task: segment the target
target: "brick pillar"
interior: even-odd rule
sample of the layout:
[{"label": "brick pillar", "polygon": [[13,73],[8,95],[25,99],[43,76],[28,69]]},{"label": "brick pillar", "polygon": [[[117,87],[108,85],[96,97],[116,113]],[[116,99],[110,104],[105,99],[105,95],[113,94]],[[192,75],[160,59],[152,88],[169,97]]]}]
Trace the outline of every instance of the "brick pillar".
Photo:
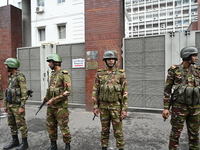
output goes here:
[{"label": "brick pillar", "polygon": [[116,50],[118,55],[118,67],[121,68],[122,66],[121,52],[122,44],[122,39],[124,36],[124,1],[122,0],[102,0],[98,1],[90,0],[85,0],[85,46],[86,56],[88,51],[98,51],[98,58],[92,60],[86,59],[86,64],[94,64],[91,62],[95,62],[99,63],[97,68],[89,69],[92,67],[88,66],[86,72],[86,110],[90,111],[93,109],[92,98],[91,100],[92,93],[92,89],[94,81],[94,77],[98,68],[104,68],[104,62],[102,61],[102,57],[104,53],[105,50]]},{"label": "brick pillar", "polygon": [[197,30],[200,30],[200,0],[198,0],[198,11],[197,9],[198,15],[198,25]]},{"label": "brick pillar", "polygon": [[0,74],[2,75],[2,83],[4,91],[7,86],[7,71],[3,62],[7,59],[7,58],[12,57],[16,58],[16,48],[21,47],[22,45],[22,23],[21,10],[11,5],[7,5],[7,6],[0,7],[0,63],[1,61],[0,66],[1,70]]}]

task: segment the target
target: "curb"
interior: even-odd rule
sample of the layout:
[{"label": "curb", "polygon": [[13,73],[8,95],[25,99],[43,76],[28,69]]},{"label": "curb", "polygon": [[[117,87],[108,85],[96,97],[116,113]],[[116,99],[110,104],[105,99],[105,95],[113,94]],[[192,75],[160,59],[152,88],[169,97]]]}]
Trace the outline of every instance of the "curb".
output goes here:
[{"label": "curb", "polygon": [[[133,107],[128,107],[128,112],[134,112],[149,113],[158,113],[162,114],[162,111],[164,110],[160,109],[152,108],[147,108]],[[86,109],[86,105],[84,104],[72,103],[67,104],[69,105],[69,108],[79,108]],[[41,105],[42,102],[40,101],[27,101],[27,104],[32,105],[39,105],[37,106]]]}]

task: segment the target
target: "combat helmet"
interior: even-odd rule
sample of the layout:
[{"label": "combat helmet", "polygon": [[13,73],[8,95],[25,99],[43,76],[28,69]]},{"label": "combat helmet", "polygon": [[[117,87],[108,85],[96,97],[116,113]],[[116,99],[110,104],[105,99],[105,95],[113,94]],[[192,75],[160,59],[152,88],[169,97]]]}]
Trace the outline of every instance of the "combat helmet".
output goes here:
[{"label": "combat helmet", "polygon": [[53,53],[54,54],[50,54],[47,58],[47,62],[52,61],[56,62],[60,62],[61,63],[62,62],[62,58],[59,54]]},{"label": "combat helmet", "polygon": [[112,58],[117,60],[117,58],[116,54],[113,50],[109,50],[104,52],[103,60]]},{"label": "combat helmet", "polygon": [[194,54],[198,54],[198,49],[196,47],[192,46],[188,46],[188,47],[183,48],[180,53],[180,57],[183,58],[187,58],[191,55]]},{"label": "combat helmet", "polygon": [[18,59],[14,58],[7,58],[5,62],[3,63],[5,64],[10,68],[19,68],[20,67],[20,63]]}]

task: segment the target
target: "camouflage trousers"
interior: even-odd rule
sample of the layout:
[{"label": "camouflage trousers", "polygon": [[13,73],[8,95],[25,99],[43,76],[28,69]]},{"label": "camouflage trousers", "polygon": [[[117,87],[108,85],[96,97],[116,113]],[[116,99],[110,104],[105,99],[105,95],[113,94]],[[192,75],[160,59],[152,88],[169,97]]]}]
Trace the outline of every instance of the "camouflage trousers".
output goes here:
[{"label": "camouflage trousers", "polygon": [[189,150],[199,150],[199,136],[200,118],[200,108],[193,108],[186,105],[176,105],[178,106],[173,106],[172,110],[171,123],[172,127],[170,135],[169,148],[171,150],[177,149],[177,148],[179,144],[179,138],[181,133],[183,129],[184,123],[186,121],[188,135],[189,141]]},{"label": "camouflage trousers", "polygon": [[47,110],[46,124],[48,133],[49,133],[49,137],[51,141],[56,141],[58,137],[57,133],[58,125],[59,125],[61,131],[63,136],[63,141],[64,143],[68,143],[71,142],[71,137],[69,128],[68,124],[69,120],[69,116],[68,109],[66,108],[52,108],[48,107]]},{"label": "camouflage trousers", "polygon": [[18,110],[20,106],[21,105],[18,105],[14,107],[8,107],[8,125],[11,129],[11,133],[12,135],[16,135],[18,134],[18,130],[20,130],[22,138],[23,138],[27,137],[28,133],[28,131],[25,119],[25,112],[24,112],[20,114],[18,114]]},{"label": "camouflage trousers", "polygon": [[108,146],[110,130],[110,124],[111,122],[113,127],[114,133],[114,135],[116,139],[116,144],[117,148],[122,149],[123,149],[125,144],[122,129],[121,111],[120,109],[107,109],[101,108],[100,115],[101,123],[102,127],[101,138],[102,147],[106,147]]}]

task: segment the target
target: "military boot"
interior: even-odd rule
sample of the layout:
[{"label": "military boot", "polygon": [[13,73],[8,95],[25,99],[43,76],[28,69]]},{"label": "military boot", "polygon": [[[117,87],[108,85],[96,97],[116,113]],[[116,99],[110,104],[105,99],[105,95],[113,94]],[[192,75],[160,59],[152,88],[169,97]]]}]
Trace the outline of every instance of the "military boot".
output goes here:
[{"label": "military boot", "polygon": [[66,143],[65,148],[65,150],[70,150],[70,143]]},{"label": "military boot", "polygon": [[57,145],[56,141],[51,141],[51,145],[49,149],[47,150],[57,150]]},{"label": "military boot", "polygon": [[102,150],[107,150],[107,147],[102,147]]},{"label": "military boot", "polygon": [[27,137],[23,138],[22,137],[22,142],[18,148],[15,150],[27,150],[25,149],[29,148],[28,142],[27,141]]},{"label": "military boot", "polygon": [[19,145],[19,140],[17,135],[12,135],[12,139],[11,143],[10,143],[2,149],[4,150],[8,150],[13,148],[14,147],[20,146]]},{"label": "military boot", "polygon": [[121,150],[125,150],[123,149],[118,149]]}]

